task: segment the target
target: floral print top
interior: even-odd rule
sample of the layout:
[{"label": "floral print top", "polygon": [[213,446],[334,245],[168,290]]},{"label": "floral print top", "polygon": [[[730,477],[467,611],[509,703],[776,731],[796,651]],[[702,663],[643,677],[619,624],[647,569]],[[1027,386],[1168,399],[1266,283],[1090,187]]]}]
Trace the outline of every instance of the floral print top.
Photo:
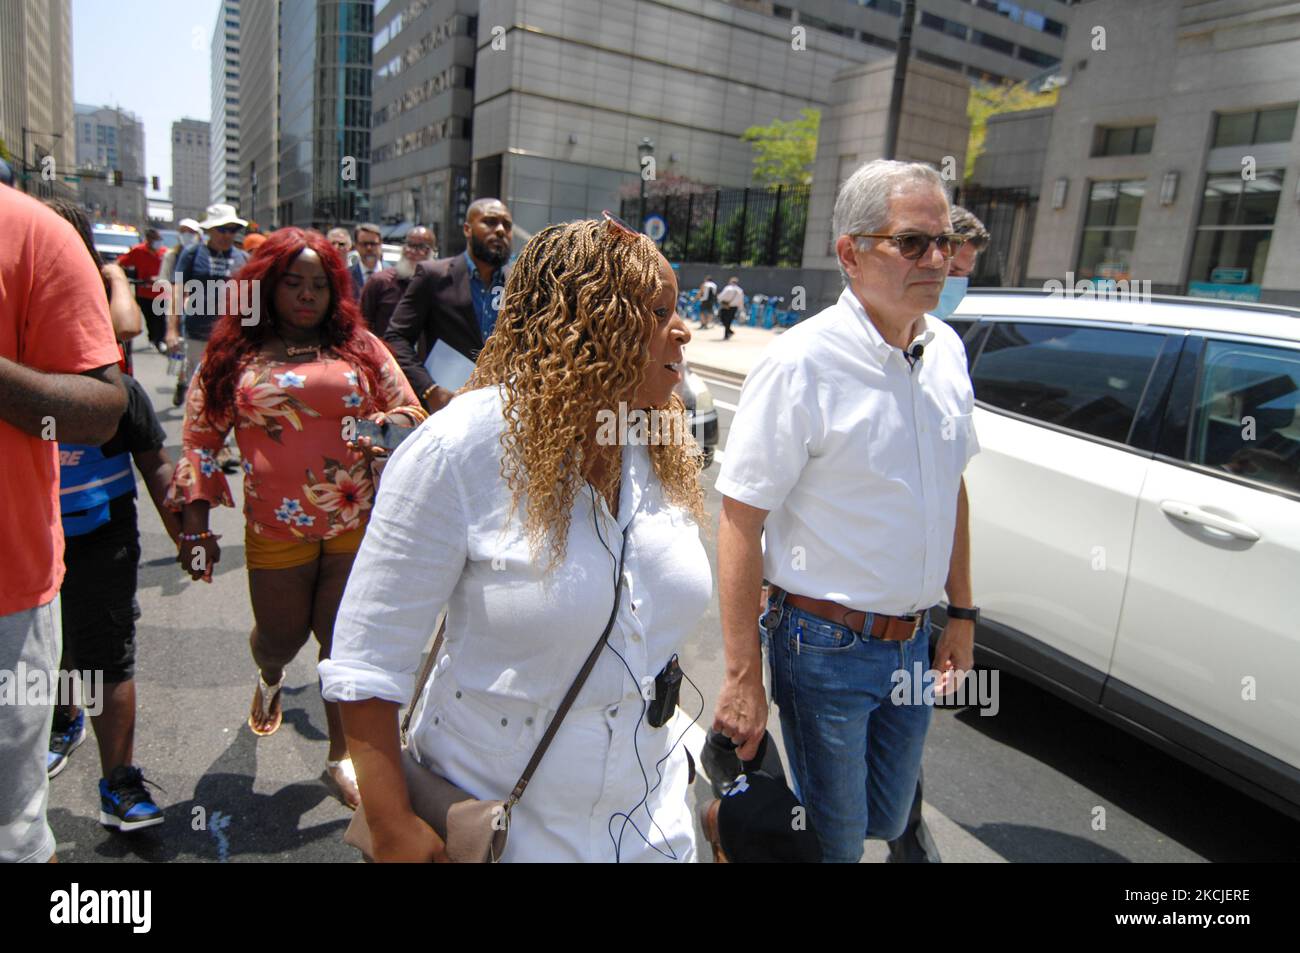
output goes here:
[{"label": "floral print top", "polygon": [[215,505],[234,506],[228,483],[216,458],[232,425],[243,458],[245,515],[250,530],[269,539],[285,541],[323,541],[364,525],[372,505],[374,489],[369,466],[361,454],[348,449],[344,418],[360,419],[380,411],[412,411],[415,420],[422,417],[418,400],[391,353],[374,335],[363,331],[363,344],[381,359],[380,393],[371,398],[356,367],[324,348],[317,360],[284,363],[258,354],[242,368],[235,393],[235,417],[214,428],[203,413],[205,398],[201,379],[196,373],[190,385],[183,427],[183,451],[167,493],[167,504],[175,510],[194,500],[206,500]]}]

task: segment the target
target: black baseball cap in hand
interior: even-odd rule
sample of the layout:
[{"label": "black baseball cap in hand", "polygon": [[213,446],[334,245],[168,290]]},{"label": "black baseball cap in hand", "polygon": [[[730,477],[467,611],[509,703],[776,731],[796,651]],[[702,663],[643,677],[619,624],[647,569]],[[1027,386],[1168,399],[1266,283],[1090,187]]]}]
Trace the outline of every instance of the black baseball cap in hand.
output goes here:
[{"label": "black baseball cap in hand", "polygon": [[729,861],[735,863],[821,863],[822,857],[820,846],[808,820],[806,810],[786,784],[778,753],[770,735],[766,731],[754,759],[740,764],[744,772],[726,782],[719,780],[725,792],[721,798],[717,818],[719,845]]}]

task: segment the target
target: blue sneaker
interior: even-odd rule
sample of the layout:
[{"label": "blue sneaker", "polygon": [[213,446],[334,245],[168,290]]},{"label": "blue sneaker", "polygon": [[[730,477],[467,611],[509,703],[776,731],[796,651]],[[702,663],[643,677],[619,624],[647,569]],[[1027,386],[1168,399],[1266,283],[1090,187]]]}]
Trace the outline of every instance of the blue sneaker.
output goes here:
[{"label": "blue sneaker", "polygon": [[84,742],[87,735],[84,711],[79,709],[76,718],[61,725],[58,710],[51,729],[49,748],[47,754],[47,777],[52,778],[58,775],[66,766],[71,753]]},{"label": "blue sneaker", "polygon": [[101,804],[99,819],[101,824],[128,833],[160,824],[164,821],[163,813],[146,790],[142,770],[132,766],[120,766],[112,771],[109,778],[100,780],[99,785]]}]

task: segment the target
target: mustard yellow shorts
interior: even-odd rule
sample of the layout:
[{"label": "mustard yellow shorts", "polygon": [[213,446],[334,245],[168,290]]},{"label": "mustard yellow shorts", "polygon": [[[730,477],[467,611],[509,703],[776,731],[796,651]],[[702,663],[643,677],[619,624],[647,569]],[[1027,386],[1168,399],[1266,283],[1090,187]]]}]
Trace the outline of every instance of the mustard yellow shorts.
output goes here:
[{"label": "mustard yellow shorts", "polygon": [[362,526],[324,541],[291,541],[273,540],[254,533],[246,527],[245,538],[245,558],[247,569],[287,569],[309,564],[319,559],[322,554],[356,554],[361,544],[366,527]]}]

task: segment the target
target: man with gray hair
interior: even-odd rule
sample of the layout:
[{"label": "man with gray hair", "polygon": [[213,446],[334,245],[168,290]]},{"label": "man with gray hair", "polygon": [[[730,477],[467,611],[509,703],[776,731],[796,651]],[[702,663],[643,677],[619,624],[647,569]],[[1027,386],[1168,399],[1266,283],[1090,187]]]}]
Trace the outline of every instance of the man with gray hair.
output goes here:
[{"label": "man with gray hair", "polygon": [[[953,234],[943,180],[930,166],[876,159],[861,166],[842,187],[834,208],[835,249],[846,287],[836,304],[796,326],[766,350],[745,381],[717,485],[724,498],[718,535],[720,601],[726,660],[725,680],[716,705],[714,727],[737,743],[741,760],[751,759],[765,732],[768,705],[763,685],[760,637],[766,645],[795,787],[827,861],[857,862],[866,838],[897,839],[908,819],[935,695],[949,694],[973,663],[974,622],[969,564],[968,510],[962,472],[978,445],[972,424],[973,394],[961,341],[950,327],[925,313],[935,308],[960,238]],[[947,591],[950,617],[929,667],[930,611]],[[764,613],[756,626],[754,612],[765,577],[769,584]]]}]

